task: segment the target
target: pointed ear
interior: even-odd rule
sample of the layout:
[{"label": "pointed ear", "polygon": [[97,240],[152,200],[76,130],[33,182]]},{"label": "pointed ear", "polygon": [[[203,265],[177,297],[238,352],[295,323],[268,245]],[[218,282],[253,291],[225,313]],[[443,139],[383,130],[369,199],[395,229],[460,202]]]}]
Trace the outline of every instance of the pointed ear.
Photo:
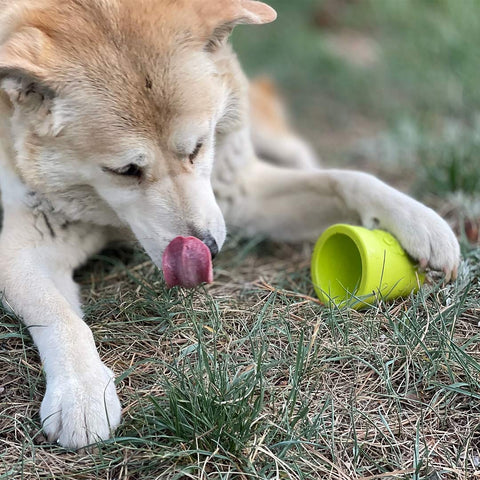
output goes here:
[{"label": "pointed ear", "polygon": [[51,89],[49,82],[49,76],[44,62],[49,58],[49,45],[45,35],[39,30],[35,28],[25,28],[14,34],[0,47],[0,88],[7,83],[5,80],[10,79],[22,84],[29,83],[38,85],[39,88],[47,90]]},{"label": "pointed ear", "polygon": [[268,5],[259,1],[251,0],[241,0],[239,5],[234,9],[236,12],[236,19],[237,24],[243,23],[248,24],[264,24],[273,22],[277,17],[276,11]]},{"label": "pointed ear", "polygon": [[218,3],[207,0],[201,12],[202,17],[206,18],[212,29],[206,47],[207,51],[213,51],[224,42],[233,30],[235,26],[242,24],[264,24],[272,22],[276,19],[277,13],[273,8],[262,2],[253,0],[228,0]]}]

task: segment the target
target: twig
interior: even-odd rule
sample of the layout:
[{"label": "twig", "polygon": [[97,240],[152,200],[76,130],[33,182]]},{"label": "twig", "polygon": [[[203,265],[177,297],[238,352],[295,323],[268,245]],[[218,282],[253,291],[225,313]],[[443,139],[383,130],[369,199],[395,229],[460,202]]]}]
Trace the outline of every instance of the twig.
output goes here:
[{"label": "twig", "polygon": [[277,293],[284,295],[288,297],[299,298],[306,300],[311,301],[320,305],[325,305],[321,301],[313,297],[307,295],[289,291],[287,290],[281,290],[274,287],[266,282],[262,280],[263,281],[258,281],[253,283],[253,285],[259,288],[270,292]]}]

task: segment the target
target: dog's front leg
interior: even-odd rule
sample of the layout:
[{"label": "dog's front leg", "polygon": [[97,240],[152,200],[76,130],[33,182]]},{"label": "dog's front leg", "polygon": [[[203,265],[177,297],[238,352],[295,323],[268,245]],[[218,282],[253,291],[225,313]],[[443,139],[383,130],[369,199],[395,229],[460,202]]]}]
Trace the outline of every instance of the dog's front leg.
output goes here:
[{"label": "dog's front leg", "polygon": [[434,211],[370,175],[355,171],[331,170],[316,170],[302,171],[271,166],[254,159],[240,170],[236,179],[237,187],[231,190],[237,193],[225,203],[224,212],[228,223],[239,228],[249,235],[258,234],[281,240],[292,241],[315,238],[330,224],[342,221],[361,224],[367,227],[384,229],[396,236],[407,252],[424,266],[444,271],[447,279],[456,275],[460,257],[458,241],[447,223]]},{"label": "dog's front leg", "polygon": [[116,392],[112,371],[103,364],[98,355],[91,332],[81,317],[78,289],[72,278],[72,271],[103,245],[105,238],[102,232],[94,227],[77,224],[57,225],[53,217],[21,208],[11,208],[6,204],[3,229],[0,238],[0,292],[3,296],[4,305],[18,315],[27,327],[40,353],[47,380],[46,393],[41,406],[41,416],[43,427],[49,439],[69,448],[77,449],[109,437],[112,430],[120,423],[121,408]]}]

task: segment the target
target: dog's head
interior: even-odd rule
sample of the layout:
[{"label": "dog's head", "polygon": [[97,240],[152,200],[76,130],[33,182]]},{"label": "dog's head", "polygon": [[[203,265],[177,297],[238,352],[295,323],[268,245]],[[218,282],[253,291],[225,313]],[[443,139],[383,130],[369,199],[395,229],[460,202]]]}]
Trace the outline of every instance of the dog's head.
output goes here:
[{"label": "dog's head", "polygon": [[0,82],[12,105],[12,133],[18,158],[17,165],[26,182],[39,189],[51,192],[88,185],[133,232],[157,264],[166,245],[177,235],[193,235],[206,242],[214,254],[222,245],[225,238],[224,220],[214,197],[210,179],[214,155],[215,133],[225,118],[234,119],[232,108],[238,102],[228,56],[225,52],[225,40],[233,27],[240,23],[264,23],[274,20],[275,12],[264,4],[250,0],[26,0],[9,9],[0,32]]}]

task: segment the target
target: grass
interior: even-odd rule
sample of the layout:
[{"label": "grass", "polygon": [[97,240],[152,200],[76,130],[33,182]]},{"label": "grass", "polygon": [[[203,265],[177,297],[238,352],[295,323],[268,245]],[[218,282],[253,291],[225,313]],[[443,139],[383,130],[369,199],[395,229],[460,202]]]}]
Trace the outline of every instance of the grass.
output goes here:
[{"label": "grass", "polygon": [[[328,310],[291,292],[314,294],[308,283],[307,259],[303,254],[280,245],[277,256],[260,256],[253,250],[230,279],[221,273],[238,252],[234,246],[225,252],[218,280],[208,292],[165,291],[162,280],[149,263],[132,259],[126,264],[121,260],[97,278],[95,289],[87,291],[90,323],[104,360],[116,370],[125,418],[116,438],[102,446],[100,452],[82,457],[47,444],[41,436],[37,410],[44,385],[35,350],[24,331],[8,315],[2,315],[4,361],[9,373],[2,396],[2,460],[6,478],[43,478],[50,470],[58,478],[369,478],[393,471],[388,478],[468,478],[478,467],[480,433],[477,420],[480,408],[478,333],[480,251],[469,251],[456,284],[430,287],[413,298],[379,307],[365,313]],[[86,285],[103,264],[91,265],[80,273],[80,281]],[[267,283],[279,286],[276,290],[251,286],[261,273]],[[131,265],[140,266],[132,273]]]},{"label": "grass", "polygon": [[[310,124],[322,126],[329,134],[345,138],[354,118],[375,126],[370,135],[333,147],[328,162],[365,166],[408,188],[447,216],[459,233],[464,260],[455,284],[432,284],[413,296],[363,312],[328,309],[308,299],[315,296],[309,277],[310,245],[285,245],[231,237],[216,264],[216,283],[193,292],[166,289],[160,274],[140,250],[115,249],[95,258],[77,274],[85,300],[86,318],[93,332],[102,358],[116,373],[124,420],[115,437],[92,453],[79,455],[49,444],[42,435],[38,412],[45,385],[38,355],[25,328],[11,315],[0,309],[0,479],[249,479],[403,479],[426,480],[474,479],[480,472],[480,329],[480,249],[478,241],[464,233],[464,220],[477,221],[480,217],[477,111],[480,100],[476,86],[479,6],[472,0],[345,2],[332,27],[318,31],[311,18],[326,2],[276,0],[281,15],[278,26],[239,31],[234,38],[251,74],[264,69],[278,78],[301,120],[306,136],[318,137]],[[327,38],[346,28],[366,34],[382,46],[382,60],[367,68],[357,68],[327,49]]]}]

